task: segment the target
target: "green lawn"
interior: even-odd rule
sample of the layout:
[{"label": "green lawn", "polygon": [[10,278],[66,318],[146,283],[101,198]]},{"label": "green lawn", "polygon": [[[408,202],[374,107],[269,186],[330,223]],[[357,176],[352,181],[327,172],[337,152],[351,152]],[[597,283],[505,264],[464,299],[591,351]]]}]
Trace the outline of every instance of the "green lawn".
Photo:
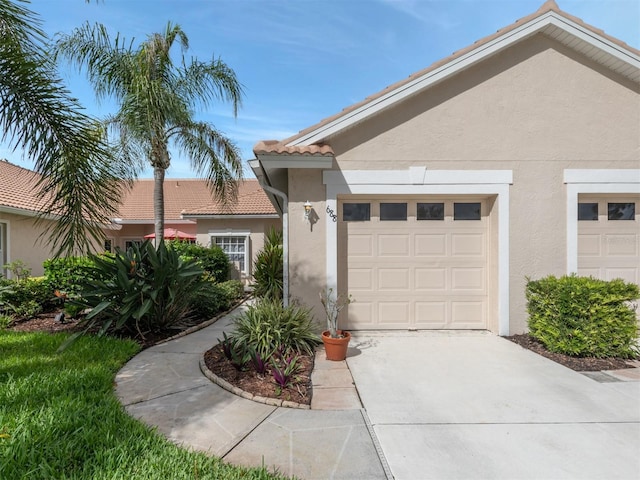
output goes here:
[{"label": "green lawn", "polygon": [[61,354],[55,352],[65,338],[64,334],[0,332],[0,479],[223,479],[265,479],[282,478],[269,473],[264,469],[249,469],[227,465],[217,458],[179,448],[126,414],[113,393],[114,376],[121,366],[140,349],[135,343],[104,337],[83,337]]}]

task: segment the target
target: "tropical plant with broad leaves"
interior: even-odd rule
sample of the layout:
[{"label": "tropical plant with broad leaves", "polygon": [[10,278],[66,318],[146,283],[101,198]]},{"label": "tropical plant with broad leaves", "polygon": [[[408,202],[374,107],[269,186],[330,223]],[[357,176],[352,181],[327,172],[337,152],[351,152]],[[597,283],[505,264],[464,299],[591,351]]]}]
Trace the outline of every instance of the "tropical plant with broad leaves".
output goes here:
[{"label": "tropical plant with broad leaves", "polygon": [[249,306],[247,310],[240,315],[234,318],[232,335],[235,340],[255,350],[264,359],[270,358],[280,347],[288,351],[294,351],[311,354],[319,342],[317,326],[313,321],[310,309],[302,306],[294,305],[283,307],[281,301],[263,300],[255,305]]},{"label": "tropical plant with broad leaves", "polygon": [[272,227],[265,236],[265,243],[263,248],[256,256],[254,264],[254,292],[256,296],[267,299],[282,300],[283,294],[283,232]]},{"label": "tropical plant with broad leaves", "polygon": [[[175,149],[188,158],[197,174],[204,177],[216,196],[225,202],[234,197],[237,190],[237,180],[242,177],[242,166],[239,151],[235,144],[208,123],[194,120],[195,109],[211,109],[214,102],[222,100],[231,103],[235,117],[240,106],[243,92],[234,72],[220,59],[204,62],[192,58],[188,63],[184,54],[189,45],[188,38],[180,26],[168,23],[164,32],[152,34],[136,47],[119,34],[112,38],[103,25],[86,24],[67,35],[58,35],[54,50],[54,58],[65,58],[80,70],[85,70],[98,99],[113,98],[119,105],[118,112],[105,120],[106,133],[113,141],[118,160],[140,170],[147,160],[152,167],[154,174],[154,204],[155,236],[157,243],[162,243],[164,236],[164,177],[171,160],[170,149]],[[175,44],[183,48],[180,55],[171,55]]]},{"label": "tropical plant with broad leaves", "polygon": [[37,15],[25,7],[24,2],[0,0],[0,104],[0,140],[8,142],[11,147],[22,149],[25,156],[34,162],[33,170],[39,174],[36,193],[40,201],[38,223],[54,218],[55,222],[43,231],[56,254],[91,251],[94,244],[104,238],[102,227],[110,222],[131,176],[127,163],[115,161],[110,149],[104,141],[97,121],[84,114],[80,105],[70,94],[58,76],[54,62],[47,53],[47,39]]},{"label": "tropical plant with broad leaves", "polygon": [[125,330],[144,338],[146,333],[163,330],[171,327],[193,314],[193,299],[203,287],[202,270],[192,261],[183,261],[176,252],[161,243],[157,249],[148,240],[140,245],[134,245],[126,251],[118,249],[113,256],[92,256],[93,267],[89,268],[87,278],[80,286],[79,298],[69,302],[91,310],[84,321],[85,331],[99,326],[98,334],[103,334],[110,329],[116,331]]}]

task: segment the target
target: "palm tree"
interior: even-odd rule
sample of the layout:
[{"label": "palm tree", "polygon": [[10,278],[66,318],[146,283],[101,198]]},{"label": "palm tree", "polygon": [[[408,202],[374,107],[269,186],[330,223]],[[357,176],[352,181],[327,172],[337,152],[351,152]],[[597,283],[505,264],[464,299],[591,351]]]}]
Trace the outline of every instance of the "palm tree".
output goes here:
[{"label": "palm tree", "polygon": [[40,28],[40,21],[34,13],[14,1],[0,0],[0,140],[9,144],[12,148],[24,150],[26,156],[35,161],[34,170],[41,175],[37,193],[43,203],[39,220],[55,217],[56,221],[46,233],[56,255],[90,251],[104,236],[102,228],[108,223],[122,196],[122,189],[127,185],[117,179],[129,177],[127,169],[113,160],[111,153],[96,129],[96,121],[83,114],[81,106],[71,97],[58,77],[54,65],[45,53],[47,37]]},{"label": "palm tree", "polygon": [[[164,203],[163,184],[166,170],[170,164],[170,146],[189,157],[193,169],[205,179],[217,197],[226,201],[235,195],[238,180],[243,176],[239,151],[235,145],[211,125],[194,119],[195,108],[209,108],[214,101],[222,100],[231,102],[235,116],[241,103],[242,89],[233,70],[218,58],[206,63],[193,58],[187,63],[184,55],[189,45],[187,36],[180,27],[169,22],[164,33],[152,34],[136,48],[119,35],[112,39],[103,25],[84,25],[68,35],[58,36],[54,52],[55,57],[62,56],[81,71],[85,69],[98,99],[113,98],[119,103],[119,111],[105,122],[109,132],[116,140],[119,158],[140,169],[147,159],[154,171],[154,213],[156,242],[162,242],[164,237]],[[183,50],[176,63],[171,55],[174,43],[179,43]]]}]

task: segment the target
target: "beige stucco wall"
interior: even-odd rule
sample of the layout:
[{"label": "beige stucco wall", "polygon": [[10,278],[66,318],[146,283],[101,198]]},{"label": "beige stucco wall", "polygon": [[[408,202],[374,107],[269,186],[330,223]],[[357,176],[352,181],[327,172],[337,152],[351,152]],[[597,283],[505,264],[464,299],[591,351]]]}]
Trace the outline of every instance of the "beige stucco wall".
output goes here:
[{"label": "beige stucco wall", "polygon": [[[31,270],[31,276],[42,276],[44,273],[43,262],[53,256],[53,250],[48,242],[50,234],[53,228],[54,222],[46,220],[36,223],[36,219],[32,216],[20,215],[0,212],[0,223],[6,224],[6,249],[7,263],[18,260],[24,261]],[[100,246],[94,245],[97,252]],[[3,271],[0,264],[0,274]]]},{"label": "beige stucco wall", "polygon": [[[342,133],[328,141],[336,153],[337,168],[347,170],[406,169],[411,166],[426,166],[429,170],[488,169],[513,169],[513,184],[510,190],[510,331],[516,333],[526,330],[525,277],[537,278],[550,274],[560,275],[566,273],[566,200],[563,169],[640,168],[640,98],[638,85],[618,77],[542,35],[537,36],[494,57],[441,84]],[[318,228],[306,233],[300,226],[292,230],[292,258],[304,263],[308,278],[325,272],[323,221],[326,214],[321,210]],[[325,198],[320,172],[292,170],[289,180],[292,209],[297,212],[308,195],[317,195],[316,203]],[[304,302],[314,304],[315,299],[308,287],[294,287]],[[311,247],[315,250],[313,256],[305,258],[303,253]]]},{"label": "beige stucco wall", "polygon": [[[325,218],[326,198],[325,188],[322,182],[322,170],[316,169],[291,169],[289,173],[289,204],[290,260],[290,294],[292,299],[308,306],[312,307],[314,316],[317,322],[324,327],[326,323],[319,297],[319,292],[326,287],[326,250],[325,246],[326,230]],[[312,210],[307,221],[304,217],[304,204],[307,200],[312,204]]]}]

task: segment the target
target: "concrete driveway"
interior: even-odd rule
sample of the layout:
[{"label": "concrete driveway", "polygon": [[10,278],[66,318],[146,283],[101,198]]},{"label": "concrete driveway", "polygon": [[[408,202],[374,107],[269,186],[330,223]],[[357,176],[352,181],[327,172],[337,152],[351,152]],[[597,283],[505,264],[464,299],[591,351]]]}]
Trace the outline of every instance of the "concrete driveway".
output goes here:
[{"label": "concrete driveway", "polygon": [[557,364],[506,340],[485,332],[359,332],[353,334],[350,356],[347,360],[364,407],[395,479],[615,479],[640,479],[640,382],[601,383]]}]

